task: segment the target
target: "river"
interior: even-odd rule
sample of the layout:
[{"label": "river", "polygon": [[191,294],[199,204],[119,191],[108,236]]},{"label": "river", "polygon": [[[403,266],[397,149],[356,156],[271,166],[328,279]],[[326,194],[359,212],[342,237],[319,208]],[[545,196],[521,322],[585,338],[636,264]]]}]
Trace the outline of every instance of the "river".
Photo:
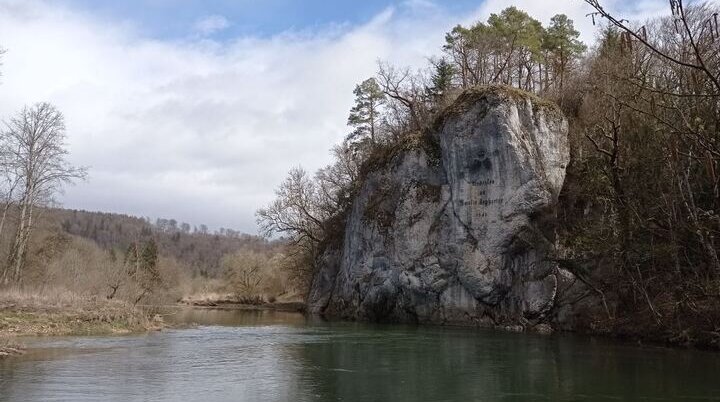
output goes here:
[{"label": "river", "polygon": [[399,401],[462,401],[651,400],[655,401],[720,400],[720,357],[717,353],[645,347],[568,335],[544,336],[472,329],[322,322],[291,313],[264,311],[225,311],[186,309],[177,311],[168,318],[176,323],[197,323],[191,327],[133,336],[51,338],[26,340],[30,350],[25,356],[0,361],[0,401]]}]

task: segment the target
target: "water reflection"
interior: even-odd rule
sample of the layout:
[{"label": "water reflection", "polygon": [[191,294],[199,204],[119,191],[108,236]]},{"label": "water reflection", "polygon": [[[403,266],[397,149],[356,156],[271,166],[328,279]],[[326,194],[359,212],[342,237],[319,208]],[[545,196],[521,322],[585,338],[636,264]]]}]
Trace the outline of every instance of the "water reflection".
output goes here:
[{"label": "water reflection", "polygon": [[720,385],[717,380],[720,364],[717,354],[634,347],[567,336],[547,337],[473,330],[308,322],[299,314],[262,311],[239,312],[235,311],[183,310],[173,314],[173,320],[199,324],[194,328],[130,337],[48,339],[37,341],[38,348],[26,356],[0,362],[0,401],[73,401],[96,400],[125,401],[445,401],[649,399],[662,400],[720,400]]},{"label": "water reflection", "polygon": [[[720,372],[717,356],[657,349],[641,349],[563,337],[550,338],[482,331],[470,335],[464,330],[421,329],[401,331],[389,329],[377,329],[348,336],[341,342],[318,343],[305,345],[297,351],[306,366],[316,370],[303,372],[302,379],[315,386],[315,393],[324,395],[326,400],[460,401],[479,400],[586,400],[609,399],[634,400],[644,399],[688,400],[694,397],[720,399],[720,386],[717,379]],[[359,394],[357,390],[372,390],[372,393]]]}]

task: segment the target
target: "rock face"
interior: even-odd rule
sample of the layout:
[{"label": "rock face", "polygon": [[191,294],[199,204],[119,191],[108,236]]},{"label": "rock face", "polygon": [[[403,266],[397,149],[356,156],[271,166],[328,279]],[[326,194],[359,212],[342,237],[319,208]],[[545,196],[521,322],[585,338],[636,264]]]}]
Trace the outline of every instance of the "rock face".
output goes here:
[{"label": "rock face", "polygon": [[554,241],[554,210],[564,181],[569,155],[566,121],[555,107],[524,93],[500,86],[467,90],[444,112],[431,131],[411,139],[377,163],[366,176],[348,217],[343,241],[323,254],[308,299],[308,311],[340,318],[379,321],[500,326],[532,325],[549,321],[558,298],[558,289],[568,281],[567,274],[545,258]]}]

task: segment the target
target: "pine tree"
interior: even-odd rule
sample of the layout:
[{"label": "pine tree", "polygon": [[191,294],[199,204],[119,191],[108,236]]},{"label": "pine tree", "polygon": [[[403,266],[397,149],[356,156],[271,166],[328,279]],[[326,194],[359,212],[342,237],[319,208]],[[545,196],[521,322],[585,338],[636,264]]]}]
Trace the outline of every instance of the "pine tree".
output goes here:
[{"label": "pine tree", "polygon": [[128,247],[126,251],[124,259],[124,263],[127,268],[128,275],[132,277],[139,271],[139,261],[140,257],[139,252],[138,245],[136,242],[132,242]]},{"label": "pine tree", "polygon": [[355,106],[351,109],[347,124],[355,129],[347,138],[352,141],[363,141],[368,137],[372,145],[376,144],[379,130],[379,122],[381,114],[381,108],[385,101],[385,95],[377,82],[374,78],[370,78],[357,85],[354,91],[355,97]]},{"label": "pine tree", "polygon": [[431,77],[431,82],[432,86],[426,88],[427,95],[430,101],[437,103],[447,92],[452,87],[455,70],[454,66],[444,58],[442,58],[434,63],[433,62],[435,70]]},{"label": "pine tree", "polygon": [[154,239],[150,239],[144,246],[140,257],[141,261],[141,266],[145,272],[149,273],[153,280],[154,281],[156,277],[160,277],[157,272],[158,256],[158,248],[156,243]]},{"label": "pine tree", "polygon": [[543,39],[543,49],[549,53],[555,72],[558,88],[561,92],[563,90],[565,78],[570,63],[581,56],[585,52],[586,47],[579,39],[580,34],[574,27],[573,21],[563,14],[560,14],[553,17],[550,25],[547,29]]}]

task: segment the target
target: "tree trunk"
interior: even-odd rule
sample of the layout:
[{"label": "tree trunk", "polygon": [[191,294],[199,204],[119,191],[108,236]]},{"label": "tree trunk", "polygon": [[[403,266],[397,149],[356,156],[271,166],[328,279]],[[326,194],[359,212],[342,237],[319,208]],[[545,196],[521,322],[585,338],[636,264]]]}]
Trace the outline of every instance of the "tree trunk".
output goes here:
[{"label": "tree trunk", "polygon": [[32,214],[33,208],[32,204],[33,192],[33,188],[28,188],[22,200],[20,210],[20,216],[13,246],[12,246],[4,276],[4,284],[11,280],[15,282],[20,282],[21,272],[25,262],[25,258],[27,250],[27,242],[30,234],[30,230],[32,223]]}]

